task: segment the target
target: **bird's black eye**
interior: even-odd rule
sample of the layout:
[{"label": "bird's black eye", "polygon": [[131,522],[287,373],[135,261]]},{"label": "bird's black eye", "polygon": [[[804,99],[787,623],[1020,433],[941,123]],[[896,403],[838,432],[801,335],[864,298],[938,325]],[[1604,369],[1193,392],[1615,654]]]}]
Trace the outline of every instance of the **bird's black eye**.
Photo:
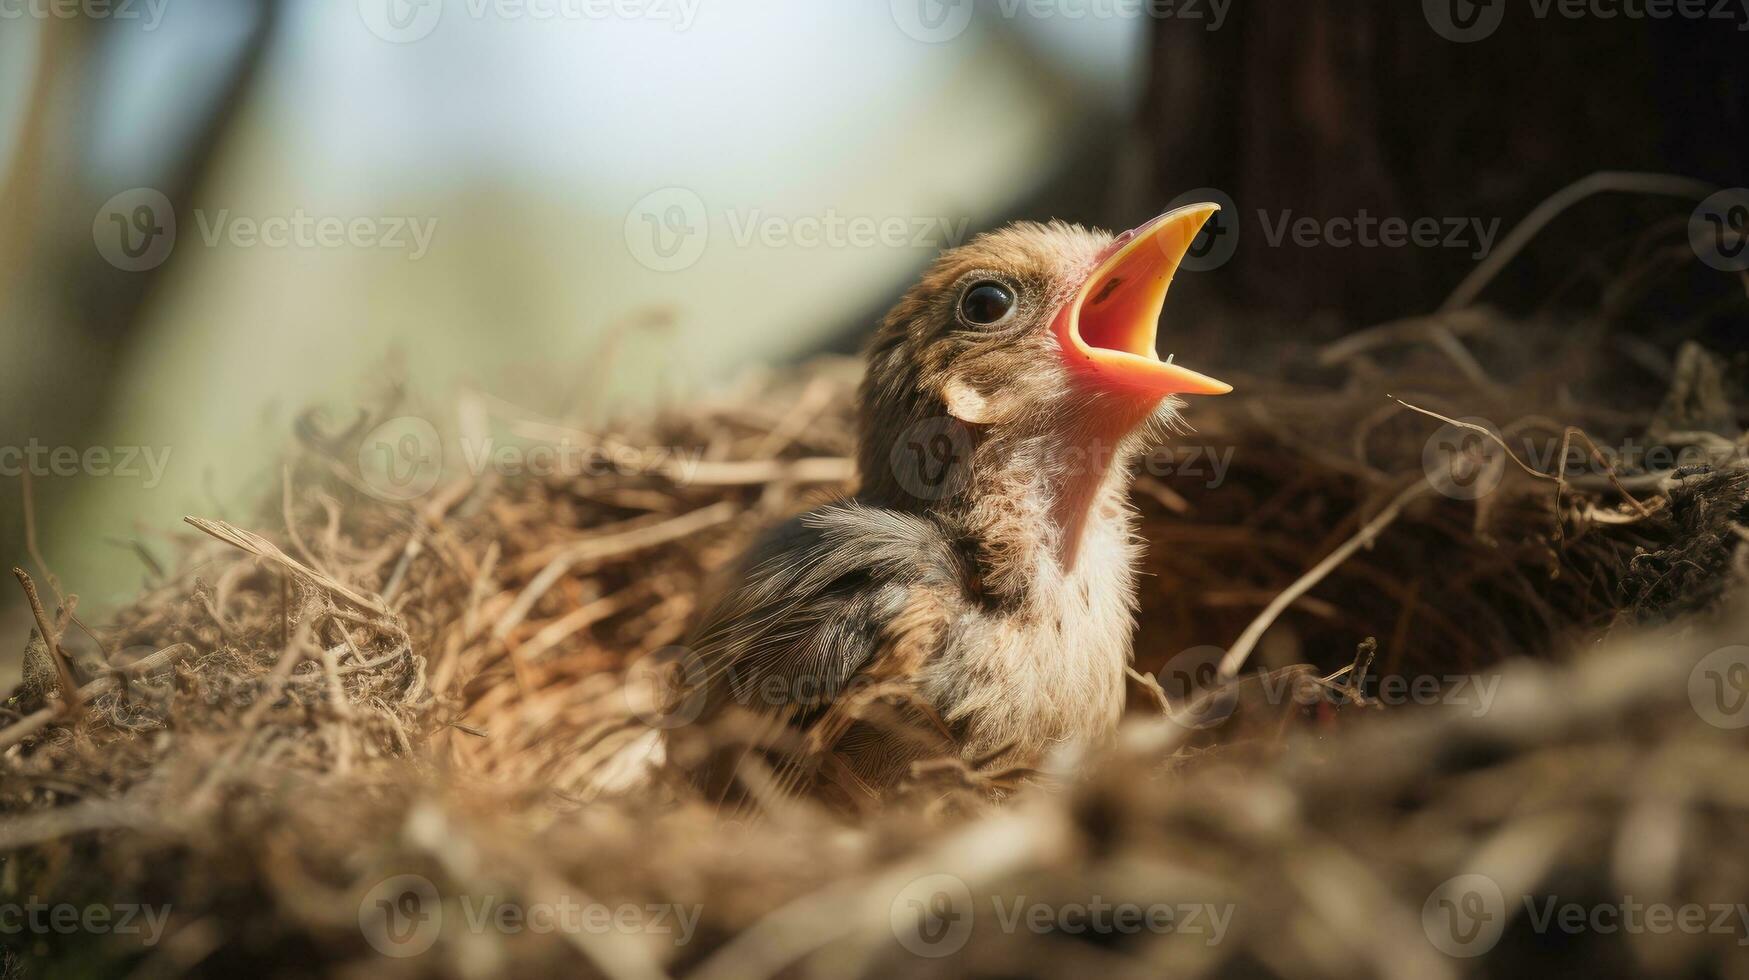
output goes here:
[{"label": "bird's black eye", "polygon": [[1014,293],[1004,285],[991,281],[983,281],[974,284],[966,290],[961,301],[961,313],[968,322],[978,325],[990,325],[1000,322],[1012,312],[1016,304]]}]

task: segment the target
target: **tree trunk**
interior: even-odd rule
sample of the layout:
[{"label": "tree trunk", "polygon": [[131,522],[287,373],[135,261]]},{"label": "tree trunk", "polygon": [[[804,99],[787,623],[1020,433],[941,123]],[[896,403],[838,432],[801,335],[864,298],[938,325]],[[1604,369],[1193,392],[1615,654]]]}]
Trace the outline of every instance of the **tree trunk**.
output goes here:
[{"label": "tree trunk", "polygon": [[[1201,21],[1165,17],[1154,22],[1152,74],[1140,114],[1151,149],[1147,181],[1160,204],[1198,188],[1217,188],[1234,201],[1238,240],[1230,259],[1207,275],[1185,277],[1189,303],[1240,307],[1293,319],[1331,312],[1326,330],[1431,311],[1477,263],[1484,230],[1493,225],[1492,246],[1542,199],[1596,170],[1678,173],[1727,187],[1749,184],[1749,36],[1737,21],[1568,18],[1557,0],[1538,18],[1535,5],[1489,0],[1307,0],[1265,4],[1240,0],[1217,32]],[[1488,290],[1490,301],[1538,303],[1576,273],[1607,277],[1600,249],[1620,248],[1661,220],[1679,237],[1697,201],[1610,195],[1575,207],[1549,228],[1564,248],[1540,240]],[[1364,219],[1439,220],[1439,244],[1396,247],[1363,244]],[[1444,37],[1433,22],[1450,16],[1454,5],[1461,22],[1485,33],[1491,16],[1503,15],[1487,37],[1463,44]],[[1313,228],[1298,243],[1294,225],[1313,218]]]}]

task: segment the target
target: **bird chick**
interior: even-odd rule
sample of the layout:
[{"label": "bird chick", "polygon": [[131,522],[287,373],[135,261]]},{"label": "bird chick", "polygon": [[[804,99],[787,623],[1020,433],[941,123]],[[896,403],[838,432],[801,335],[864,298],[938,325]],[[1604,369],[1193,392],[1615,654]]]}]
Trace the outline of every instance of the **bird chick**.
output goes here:
[{"label": "bird chick", "polygon": [[846,795],[856,805],[875,801],[906,776],[913,760],[947,749],[981,765],[1032,766],[1058,742],[1098,742],[1111,734],[1122,710],[1134,622],[1138,549],[1127,493],[1132,458],[1177,418],[1180,394],[1222,394],[1230,386],[1159,358],[1154,345],[1158,319],[1172,275],[1216,205],[1201,204],[1174,210],[1120,236],[1062,223],[1017,223],[945,252],[887,316],[869,345],[859,408],[859,492],[852,498],[813,509],[766,533],[746,555],[692,637],[685,689],[692,715],[707,723],[735,715],[752,750],[715,751],[696,765],[715,792],[774,774],[781,789]]}]

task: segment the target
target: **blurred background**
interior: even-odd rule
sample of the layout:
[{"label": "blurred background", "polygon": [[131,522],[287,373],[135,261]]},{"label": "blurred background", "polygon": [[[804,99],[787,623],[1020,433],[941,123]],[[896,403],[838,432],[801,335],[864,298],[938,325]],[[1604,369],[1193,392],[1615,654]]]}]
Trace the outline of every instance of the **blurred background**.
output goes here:
[{"label": "blurred background", "polygon": [[[278,491],[277,459],[306,410],[342,429],[396,385],[437,406],[463,387],[555,416],[684,399],[750,368],[855,345],[935,252],[1011,219],[1058,217],[1121,229],[1189,196],[1230,205],[1200,272],[1179,286],[1166,331],[1177,353],[1223,377],[1259,367],[1261,342],[1300,343],[1435,308],[1537,202],[1597,170],[1654,171],[1683,178],[1658,191],[1574,208],[1565,227],[1593,245],[1586,254],[1530,249],[1488,298],[1520,307],[1548,301],[1548,281],[1598,286],[1631,250],[1686,240],[1698,187],[1743,184],[1748,138],[1739,25],[1692,20],[1530,19],[1493,4],[1081,0],[328,0],[2,0],[0,21],[0,448],[0,549],[13,564],[42,561],[95,617],[135,592],[185,515],[245,516]],[[1391,248],[1339,244],[1328,221],[1370,217],[1462,223],[1457,243]],[[0,635],[23,636],[23,608],[7,587]],[[1305,215],[1324,223],[1307,242],[1282,231]],[[1721,278],[1680,244],[1689,275]],[[1608,314],[1634,316],[1633,294]]]},{"label": "blurred background", "polygon": [[[836,345],[848,350],[900,286],[937,251],[996,221],[1093,160],[1098,178],[1049,195],[1087,221],[1126,210],[1108,179],[1140,79],[1145,25],[1134,17],[1045,24],[1029,17],[972,25],[953,43],[929,43],[902,31],[885,3],[736,2],[485,4],[143,0],[130,8],[0,19],[0,150],[6,193],[2,445],[43,448],[33,476],[42,557],[89,606],[131,595],[145,572],[131,542],[155,548],[184,514],[245,511],[277,485],[274,463],[299,412],[318,406],[342,426],[392,378],[409,377],[434,398],[464,383],[543,411],[680,396],[745,368]],[[7,477],[0,540],[12,562],[23,560],[20,476]],[[117,447],[110,474],[94,476],[82,455],[90,447]],[[80,473],[58,476],[53,447],[78,448]],[[653,235],[678,236],[682,254],[665,253]],[[613,371],[590,370],[613,347]]]}]

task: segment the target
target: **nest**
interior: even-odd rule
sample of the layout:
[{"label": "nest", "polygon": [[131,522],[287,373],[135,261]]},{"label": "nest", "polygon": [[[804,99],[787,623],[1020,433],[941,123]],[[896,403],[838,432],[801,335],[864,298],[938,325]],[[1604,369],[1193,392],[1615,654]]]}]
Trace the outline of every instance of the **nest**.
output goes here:
[{"label": "nest", "polygon": [[[491,976],[545,970],[617,977],[823,975],[1418,975],[1539,972],[1547,955],[1647,974],[1744,974],[1749,931],[1564,928],[1542,912],[1640,905],[1730,907],[1749,891],[1749,761],[1732,718],[1701,710],[1706,678],[1740,684],[1728,650],[1749,499],[1732,366],[1695,347],[1651,370],[1566,324],[1523,324],[1474,310],[1374,328],[1323,350],[1291,350],[1233,396],[1195,405],[1192,433],[1143,461],[1134,496],[1148,545],[1130,710],[1115,745],[1052,763],[1058,779],[994,803],[993,775],[952,757],[920,763],[900,800],[857,821],[796,800],[767,799],[758,820],[729,820],[676,784],[625,764],[651,742],[664,652],[683,642],[710,580],[766,525],[851,487],[853,364],[817,362],[696,405],[593,427],[470,396],[445,445],[563,446],[581,463],[538,473],[494,465],[391,494],[368,461],[375,439],[421,427],[399,403],[347,427],[302,420],[279,497],[249,521],[195,520],[178,561],[108,626],[88,629],[48,577],[22,685],[0,710],[0,900],[169,907],[161,936],[33,930],[0,936],[1,971]],[[1678,453],[1680,469],[1595,449],[1636,439]],[[1440,481],[1453,459],[1499,486],[1473,496]],[[1522,447],[1566,445],[1572,452],[1528,460]],[[1440,433],[1465,441],[1460,456],[1441,455]]]}]

